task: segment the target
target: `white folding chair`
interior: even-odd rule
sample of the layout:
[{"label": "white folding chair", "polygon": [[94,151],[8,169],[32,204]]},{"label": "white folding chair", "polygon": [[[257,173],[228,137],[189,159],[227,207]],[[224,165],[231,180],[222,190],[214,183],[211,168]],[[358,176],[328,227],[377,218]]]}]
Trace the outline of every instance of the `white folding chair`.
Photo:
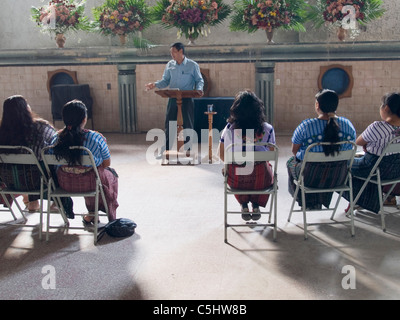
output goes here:
[{"label": "white folding chair", "polygon": [[[344,191],[348,191],[350,196],[349,198],[350,205],[351,235],[354,236],[354,217],[353,212],[354,206],[352,190],[352,180],[350,168],[353,162],[357,147],[354,142],[346,141],[342,141],[331,145],[338,145],[341,147],[346,144],[351,144],[351,150],[343,150],[333,156],[327,156],[322,152],[313,152],[311,151],[315,146],[330,145],[332,144],[328,142],[320,142],[312,144],[307,148],[300,168],[299,178],[294,180],[296,187],[293,198],[288,219],[289,223],[293,212],[303,212],[304,234],[304,238],[308,239],[307,228],[307,222],[306,215],[307,211],[313,211],[306,209],[306,194],[313,194],[331,192],[338,192],[339,195],[334,207],[323,208],[315,210],[314,211],[332,211],[331,220],[333,220]],[[345,173],[345,179],[339,184],[332,187],[325,187],[316,188],[307,186],[307,175],[306,168],[312,166],[313,163],[326,163],[328,166],[320,173],[324,175],[329,175],[329,164],[334,162],[343,162]],[[301,209],[294,210],[294,206],[299,192],[301,193]]]},{"label": "white folding chair", "polygon": [[[276,240],[277,220],[277,193],[278,189],[277,170],[279,149],[275,144],[269,143],[257,143],[255,144],[248,144],[244,145],[240,144],[232,144],[226,147],[224,154],[224,176],[225,174],[224,183],[224,240],[226,244],[228,242],[227,233],[227,228],[244,227],[264,227],[264,231],[269,226],[273,227],[273,239]],[[273,167],[273,184],[268,188],[260,190],[244,190],[231,188],[228,184],[228,165],[234,163],[241,163],[245,162],[249,169],[253,163],[261,161],[270,162]],[[270,198],[269,211],[264,211],[260,210],[261,218],[266,215],[269,215],[268,223],[253,223],[249,224],[239,223],[233,223],[229,221],[228,215],[238,215],[243,213],[241,211],[229,210],[228,205],[228,196],[241,195],[249,195],[251,194],[269,194]],[[251,148],[254,146],[266,146],[274,149],[267,151],[248,151],[244,152],[240,151],[234,151],[234,145],[239,146],[246,146],[246,148]],[[271,223],[271,216],[273,213],[273,223]],[[247,168],[242,168],[240,169],[247,170]]]},{"label": "white folding chair", "polygon": [[[92,154],[90,150],[82,146],[71,146],[70,149],[78,149],[82,150],[82,160],[81,165],[91,167],[95,175],[95,188],[96,189],[84,192],[69,192],[61,188],[56,186],[54,178],[49,166],[57,166],[68,165],[68,162],[64,159],[59,160],[52,154],[47,153],[53,147],[47,147],[42,150],[42,158],[44,162],[46,170],[49,176],[49,182],[48,201],[52,200],[55,201],[60,209],[63,219],[66,215],[64,209],[61,203],[61,198],[66,197],[95,197],[95,209],[94,213],[89,215],[94,216],[94,244],[97,244],[99,216],[108,216],[108,208],[107,203],[101,182],[97,168]],[[61,228],[56,226],[50,226],[50,217],[51,213],[48,207],[48,211],[46,227],[46,240],[49,240],[49,232],[50,228]],[[100,195],[102,198],[106,213],[102,214],[99,213],[99,203]],[[63,226],[72,229],[87,229],[84,227],[71,227],[68,221]],[[82,217],[85,214],[74,214]]]},{"label": "white folding chair", "polygon": [[[16,198],[18,195],[34,195],[39,196],[39,211],[40,215],[39,228],[39,239],[42,239],[43,204],[44,194],[47,190],[47,178],[35,154],[30,148],[23,146],[0,146],[0,166],[7,166],[0,171],[0,182],[6,183],[0,187],[0,195],[6,207],[0,210],[4,212],[10,212],[15,222],[17,218],[13,208],[14,203],[22,217],[25,223],[21,224],[13,222],[3,224],[20,225],[30,227],[37,227],[37,225],[26,225],[27,219],[25,215],[28,210],[22,208]],[[23,174],[23,181],[20,181],[20,174]],[[13,179],[13,184],[8,181]],[[6,175],[10,176],[2,176],[2,172]],[[11,179],[10,175],[14,176]]]},{"label": "white folding chair", "polygon": [[[388,214],[396,214],[400,213],[400,211],[387,210],[387,207],[385,210],[385,202],[387,198],[392,192],[398,183],[400,183],[400,176],[392,178],[382,178],[381,170],[380,165],[384,157],[388,156],[392,154],[396,154],[400,153],[400,137],[394,137],[387,145],[371,170],[368,177],[362,177],[353,175],[353,177],[364,181],[363,185],[354,199],[354,203],[356,204],[369,182],[377,186],[378,193],[379,209],[379,213],[381,217],[381,222],[382,230],[386,232],[385,215]],[[384,186],[391,186],[387,193],[384,196],[382,191]]]}]

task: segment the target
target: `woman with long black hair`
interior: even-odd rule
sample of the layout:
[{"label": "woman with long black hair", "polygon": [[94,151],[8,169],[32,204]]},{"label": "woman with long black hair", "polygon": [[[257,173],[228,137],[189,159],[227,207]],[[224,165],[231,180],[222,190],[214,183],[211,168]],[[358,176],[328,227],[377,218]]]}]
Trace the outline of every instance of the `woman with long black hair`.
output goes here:
[{"label": "woman with long black hair", "polygon": [[[275,134],[273,126],[265,121],[264,103],[258,98],[254,92],[248,91],[241,91],[236,96],[233,104],[230,110],[230,117],[228,118],[226,127],[222,130],[219,146],[219,157],[224,161],[225,148],[232,144],[241,144],[243,152],[247,150],[246,143],[253,144],[257,142],[266,142],[275,144]],[[271,166],[268,162],[255,162],[253,171],[248,174],[237,174],[237,169],[244,166],[241,164],[228,164],[228,177],[228,185],[233,188],[248,190],[261,190],[273,185],[273,174]],[[260,195],[234,195],[241,206],[242,216],[243,220],[259,220],[261,217],[259,207],[265,207],[269,198],[269,194],[264,194]],[[270,149],[265,146],[256,146],[251,150],[258,151],[267,151]],[[252,203],[252,214],[249,213],[248,203]],[[230,151],[241,151],[236,149]]]},{"label": "woman with long black hair", "polygon": [[[293,197],[296,187],[293,181],[298,179],[303,159],[307,148],[312,144],[318,142],[329,142],[333,143],[341,141],[355,141],[356,135],[356,131],[352,123],[346,117],[338,117],[336,113],[339,102],[339,98],[336,92],[328,89],[324,89],[317,93],[315,97],[315,109],[317,117],[304,120],[301,123],[295,130],[292,137],[292,150],[293,156],[287,161],[287,165],[289,180],[289,192]],[[316,194],[306,194],[306,207],[309,209],[320,209],[322,205],[328,208],[332,197],[332,193],[320,193]],[[339,151],[339,146],[327,145],[313,147],[313,152],[323,152],[327,155],[334,155]],[[317,164],[316,164],[313,171],[316,175],[307,177],[307,181],[311,187],[315,182],[324,183],[318,175]],[[331,170],[331,180],[335,181],[334,175],[339,176],[343,174],[340,167]],[[345,150],[352,147],[350,144],[343,144],[341,149]],[[300,206],[302,206],[300,193],[297,200]]]},{"label": "woman with long black hair", "polygon": [[[40,162],[41,160],[41,152],[42,148],[50,144],[56,132],[52,125],[48,121],[41,118],[35,113],[31,109],[26,99],[21,95],[13,95],[4,100],[3,107],[3,112],[0,127],[0,145],[11,146],[26,146],[32,150]],[[32,171],[27,169],[27,167],[19,167],[18,173],[12,173],[11,168],[3,164],[0,169],[4,181],[0,181],[10,187],[17,184],[26,191],[38,189],[40,180],[32,178],[39,176]],[[39,209],[38,196],[24,196],[24,202],[28,210],[33,212]],[[32,170],[37,169],[32,167]],[[0,202],[3,200],[0,197]]]},{"label": "woman with long black hair", "polygon": [[[80,166],[81,150],[70,150],[69,146],[83,146],[87,148],[92,152],[98,171],[108,205],[108,220],[112,221],[116,219],[116,210],[118,206],[117,198],[118,194],[118,179],[114,170],[110,169],[111,157],[108,145],[106,139],[101,133],[91,130],[85,129],[87,118],[87,109],[83,102],[77,100],[73,100],[64,105],[62,112],[63,119],[65,126],[58,134],[58,139],[53,151],[56,157],[66,159],[70,165],[78,166],[79,167],[60,166],[57,171],[57,175],[60,187],[67,191],[74,192],[89,191],[95,189],[95,176],[91,167]],[[95,204],[95,199],[92,197],[86,197],[85,203],[89,213],[94,212]],[[93,224],[93,216],[88,215],[83,217],[83,224]],[[105,208],[100,196],[99,205],[99,209],[105,212]]]}]

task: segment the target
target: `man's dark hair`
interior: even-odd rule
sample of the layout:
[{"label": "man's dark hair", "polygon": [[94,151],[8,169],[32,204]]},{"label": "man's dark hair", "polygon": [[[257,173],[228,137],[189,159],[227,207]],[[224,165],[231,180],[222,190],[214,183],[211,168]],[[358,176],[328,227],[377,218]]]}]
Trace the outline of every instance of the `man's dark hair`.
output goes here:
[{"label": "man's dark hair", "polygon": [[174,43],[169,47],[171,48],[173,47],[179,51],[180,50],[182,50],[182,53],[185,54],[185,48],[183,44],[184,43],[178,42]]}]

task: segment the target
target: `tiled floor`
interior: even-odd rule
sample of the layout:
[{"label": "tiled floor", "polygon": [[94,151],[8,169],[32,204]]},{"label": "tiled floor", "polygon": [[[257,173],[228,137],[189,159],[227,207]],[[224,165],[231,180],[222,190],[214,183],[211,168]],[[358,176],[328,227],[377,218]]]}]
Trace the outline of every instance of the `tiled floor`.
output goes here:
[{"label": "tiled floor", "polygon": [[[106,133],[112,154],[112,165],[119,174],[119,203],[118,216],[133,219],[138,225],[135,236],[119,240],[105,236],[96,247],[90,232],[53,230],[49,242],[38,240],[37,228],[0,227],[0,299],[159,299],[163,300],[188,299],[393,299],[400,299],[400,220],[396,217],[387,217],[388,233],[380,231],[380,221],[370,214],[356,216],[356,237],[351,238],[349,225],[331,224],[309,227],[309,240],[303,240],[302,215],[295,215],[290,223],[286,221],[292,199],[287,190],[286,160],[290,157],[290,136],[278,136],[277,142],[280,149],[277,242],[272,241],[272,230],[268,229],[264,234],[249,228],[229,230],[229,244],[223,242],[223,183],[220,164],[201,164],[193,166],[163,166],[146,162],[146,149],[154,142],[146,140],[145,134],[123,135]],[[330,215],[326,213],[309,214],[309,221],[321,221]],[[348,221],[343,212],[348,203],[344,200],[336,219]],[[75,203],[75,212],[85,212],[84,204],[78,199]],[[30,222],[37,221],[37,213],[29,217]],[[81,226],[78,217],[70,224]],[[8,215],[2,214],[2,219],[8,219]],[[347,288],[354,283],[356,288]]]}]

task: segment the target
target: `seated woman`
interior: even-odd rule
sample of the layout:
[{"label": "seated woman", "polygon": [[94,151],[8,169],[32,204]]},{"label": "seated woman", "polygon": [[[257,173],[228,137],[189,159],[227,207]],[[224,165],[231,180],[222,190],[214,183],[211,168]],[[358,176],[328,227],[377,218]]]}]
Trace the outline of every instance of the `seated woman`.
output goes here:
[{"label": "seated woman", "polygon": [[[87,110],[85,105],[79,100],[73,100],[64,105],[62,112],[63,120],[65,125],[64,129],[59,131],[55,147],[52,149],[56,157],[66,159],[71,165],[79,165],[81,154],[80,150],[73,151],[68,148],[71,146],[83,146],[87,148],[92,152],[99,174],[108,206],[108,220],[112,221],[116,219],[116,210],[118,206],[117,198],[118,194],[118,179],[114,170],[110,169],[111,159],[110,152],[105,137],[98,132],[90,130],[84,128],[87,121]],[[57,175],[60,187],[69,192],[94,191],[95,181],[94,171],[86,167],[77,168],[73,168],[66,166],[62,166],[57,169]],[[94,197],[87,197],[84,202],[90,214],[95,211],[95,201]],[[88,215],[83,217],[83,223],[87,225],[93,223],[93,216]],[[106,210],[100,196],[99,209],[105,212]],[[80,183],[75,182],[79,179]]]},{"label": "seated woman", "polygon": [[[224,156],[225,148],[233,143],[237,143],[242,144],[244,150],[247,150],[244,143],[267,142],[275,144],[275,135],[273,127],[265,121],[264,108],[263,102],[251,91],[242,91],[237,94],[234,102],[230,110],[230,115],[227,126],[222,130],[219,146],[219,157],[224,161]],[[228,164],[228,177],[228,185],[233,188],[248,190],[259,190],[264,189],[272,185],[273,181],[273,175],[271,165],[265,162],[255,162],[253,171],[247,175],[242,174],[238,176],[236,169],[244,165],[234,164]],[[234,195],[241,206],[242,214],[242,218],[246,221],[260,219],[259,206],[265,207],[269,198],[269,194],[263,195]],[[254,151],[268,151],[268,147],[264,146],[256,146]],[[252,203],[253,214],[249,214],[248,202]],[[241,151],[234,148],[233,151]]]},{"label": "seated woman", "polygon": [[[0,126],[0,145],[19,146],[26,146],[32,150],[40,162],[41,160],[41,152],[42,148],[50,144],[56,132],[49,122],[41,118],[31,110],[31,108],[24,97],[20,95],[14,95],[9,97],[4,101],[2,118]],[[40,181],[39,176],[39,171],[36,166],[28,168],[26,166],[20,169],[17,174],[13,173],[11,169],[4,165],[0,165],[1,175],[3,179],[2,183],[12,188],[13,185],[19,185],[21,190],[27,191],[38,189]],[[24,196],[24,201],[29,211],[35,211],[39,209],[38,196]],[[0,204],[2,200],[0,197]]]},{"label": "seated woman", "polygon": [[[391,140],[396,136],[400,136],[400,93],[393,92],[387,94],[382,97],[382,102],[379,110],[382,121],[375,121],[366,128],[356,140],[356,144],[362,146],[365,153],[364,156],[355,159],[352,168],[352,174],[361,177],[367,177],[387,144]],[[379,165],[380,169],[381,178],[385,179],[396,178],[400,176],[400,154],[392,154],[384,157]],[[358,200],[356,204],[367,210],[377,213],[379,212],[378,190],[375,184],[369,183]],[[356,197],[363,184],[363,180],[353,178],[353,197]],[[399,195],[400,193],[400,186],[397,185],[393,193]],[[391,186],[386,186],[383,191],[388,190]],[[343,196],[348,200],[348,194],[345,193]]]},{"label": "seated woman", "polygon": [[[315,109],[317,117],[304,120],[295,130],[292,137],[292,150],[293,156],[287,161],[287,165],[289,180],[289,192],[293,197],[296,189],[294,181],[298,179],[302,163],[307,147],[316,142],[324,142],[355,141],[356,133],[355,129],[351,122],[346,118],[337,116],[336,113],[339,101],[338,95],[332,90],[325,89],[316,94]],[[337,178],[342,177],[343,173],[342,167],[338,166],[329,168],[329,172],[331,176],[329,180],[321,181],[321,177],[316,173],[318,170],[318,164],[312,164],[314,174],[308,174],[305,184],[311,187],[333,187]],[[321,209],[323,205],[328,208],[332,197],[332,193],[306,194],[306,208],[311,209]],[[317,146],[313,152],[323,152],[327,155],[332,155],[340,151],[338,146],[322,145],[324,146]],[[345,144],[341,147],[344,150],[351,148],[351,144]],[[302,206],[300,194],[298,194],[297,201],[300,206]]]}]

